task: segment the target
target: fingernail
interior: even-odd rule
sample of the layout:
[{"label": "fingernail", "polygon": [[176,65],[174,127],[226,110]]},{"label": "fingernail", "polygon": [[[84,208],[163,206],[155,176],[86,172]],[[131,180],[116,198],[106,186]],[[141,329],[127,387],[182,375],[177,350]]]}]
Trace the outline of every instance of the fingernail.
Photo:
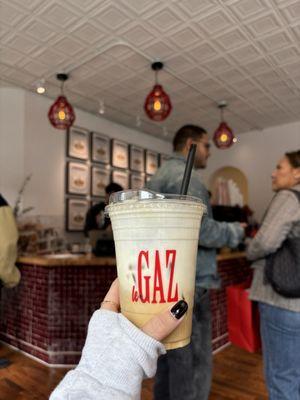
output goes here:
[{"label": "fingernail", "polygon": [[186,301],[182,300],[180,300],[174,305],[170,311],[172,314],[176,319],[180,319],[186,312],[188,309],[188,305]]}]

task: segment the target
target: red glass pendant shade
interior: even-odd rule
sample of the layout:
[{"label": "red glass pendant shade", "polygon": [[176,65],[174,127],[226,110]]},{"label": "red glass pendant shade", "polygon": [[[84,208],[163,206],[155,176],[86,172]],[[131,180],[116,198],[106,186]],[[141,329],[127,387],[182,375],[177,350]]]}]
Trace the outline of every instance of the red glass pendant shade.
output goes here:
[{"label": "red glass pendant shade", "polygon": [[68,74],[61,73],[56,76],[58,80],[62,82],[61,85],[61,94],[52,105],[49,110],[48,115],[49,120],[53,127],[57,129],[65,130],[71,127],[75,120],[75,114],[72,106],[67,100],[63,93],[63,87],[64,83],[68,78]]},{"label": "red glass pendant shade", "polygon": [[216,146],[217,147],[221,149],[225,149],[230,147],[233,143],[234,135],[230,127],[224,122],[225,121],[221,122],[219,126],[215,132],[213,138],[213,140]]},{"label": "red glass pendant shade", "polygon": [[169,115],[172,109],[172,105],[169,97],[164,91],[162,86],[158,84],[155,84],[152,90],[148,95],[145,100],[144,109],[149,118],[155,121],[162,121],[166,119]]},{"label": "red glass pendant shade", "polygon": [[56,129],[60,129],[64,130],[72,126],[75,120],[75,114],[72,106],[68,102],[66,96],[59,96],[49,109],[48,116],[50,122]]},{"label": "red glass pendant shade", "polygon": [[151,64],[152,71],[155,71],[155,84],[151,92],[146,97],[144,105],[144,109],[146,113],[149,118],[155,121],[162,121],[166,119],[169,115],[172,109],[172,105],[169,97],[162,87],[157,81],[157,77],[158,71],[162,70],[164,65],[161,61],[156,61]]}]

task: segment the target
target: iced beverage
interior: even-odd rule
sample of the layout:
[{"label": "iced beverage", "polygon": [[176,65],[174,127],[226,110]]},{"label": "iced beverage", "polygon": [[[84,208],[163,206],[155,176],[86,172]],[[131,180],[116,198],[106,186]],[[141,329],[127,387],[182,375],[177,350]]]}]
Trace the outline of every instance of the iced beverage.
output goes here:
[{"label": "iced beverage", "polygon": [[186,316],[182,324],[163,341],[167,349],[172,349],[185,346],[190,342],[194,296],[196,259],[198,246],[200,223],[205,208],[199,199],[188,196],[158,194],[147,190],[133,191],[117,192],[112,195],[106,210],[111,220],[115,244],[118,276],[119,277],[121,310],[124,315],[137,326],[141,327],[154,315],[170,307],[181,299],[187,301],[189,308]]}]

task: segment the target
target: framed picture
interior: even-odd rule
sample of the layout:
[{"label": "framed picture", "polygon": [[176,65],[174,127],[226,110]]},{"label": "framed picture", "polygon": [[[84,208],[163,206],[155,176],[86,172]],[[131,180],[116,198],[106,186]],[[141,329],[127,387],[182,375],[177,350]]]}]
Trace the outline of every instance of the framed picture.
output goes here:
[{"label": "framed picture", "polygon": [[92,166],[91,177],[91,196],[99,196],[104,197],[106,193],[105,190],[106,186],[110,183],[111,179],[111,172],[108,168],[102,167],[103,168],[99,167]]},{"label": "framed picture", "polygon": [[112,145],[112,166],[115,167],[120,168],[127,169],[129,165],[128,154],[128,144],[124,142],[114,139],[113,138]]},{"label": "framed picture", "polygon": [[107,164],[110,162],[110,139],[107,137],[98,133],[94,132],[92,132],[92,148],[91,155],[92,161],[97,162],[99,162]]},{"label": "framed picture", "polygon": [[164,154],[160,154],[160,166],[161,166],[171,157],[168,155]]},{"label": "framed picture", "polygon": [[144,158],[144,150],[140,147],[132,145],[130,145],[130,168],[132,171],[143,172],[144,172],[144,163],[145,165]]},{"label": "framed picture", "polygon": [[112,173],[112,182],[117,183],[122,186],[123,189],[125,190],[129,188],[129,174],[127,171],[123,171],[115,170]]},{"label": "framed picture", "polygon": [[67,135],[67,156],[70,157],[79,159],[84,160],[88,160],[89,156],[89,131],[86,130],[81,128],[75,127],[73,127],[68,130]]},{"label": "framed picture", "polygon": [[68,198],[66,201],[66,230],[69,231],[73,232],[78,231],[78,232],[83,231],[85,222],[86,214],[88,210],[89,206],[89,202],[87,200],[83,199],[72,198]]},{"label": "framed picture", "polygon": [[130,188],[136,190],[143,188],[145,185],[145,179],[144,174],[135,173],[131,173],[130,178]]},{"label": "framed picture", "polygon": [[87,195],[89,192],[89,167],[85,164],[77,162],[67,162],[67,193],[74,194],[83,195]]},{"label": "framed picture", "polygon": [[147,174],[154,175],[156,172],[158,168],[158,153],[153,151],[147,150],[146,151],[146,172]]}]

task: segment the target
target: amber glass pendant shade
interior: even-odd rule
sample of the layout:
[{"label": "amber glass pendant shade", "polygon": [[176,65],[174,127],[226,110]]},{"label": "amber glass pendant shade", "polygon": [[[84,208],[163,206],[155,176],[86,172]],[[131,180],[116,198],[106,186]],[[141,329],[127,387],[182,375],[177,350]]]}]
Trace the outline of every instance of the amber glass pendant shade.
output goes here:
[{"label": "amber glass pendant shade", "polygon": [[170,98],[163,88],[162,85],[158,84],[157,79],[157,72],[163,68],[163,63],[159,62],[154,62],[151,66],[156,73],[155,77],[155,84],[152,90],[147,96],[145,100],[144,107],[145,112],[150,119],[159,122],[164,120],[168,117],[172,110],[172,106]]},{"label": "amber glass pendant shade", "polygon": [[65,130],[71,127],[76,119],[75,114],[72,105],[68,102],[67,98],[63,94],[63,84],[69,77],[65,74],[57,74],[57,79],[62,82],[61,93],[52,105],[49,110],[48,115],[49,120],[52,126],[57,129]]}]

